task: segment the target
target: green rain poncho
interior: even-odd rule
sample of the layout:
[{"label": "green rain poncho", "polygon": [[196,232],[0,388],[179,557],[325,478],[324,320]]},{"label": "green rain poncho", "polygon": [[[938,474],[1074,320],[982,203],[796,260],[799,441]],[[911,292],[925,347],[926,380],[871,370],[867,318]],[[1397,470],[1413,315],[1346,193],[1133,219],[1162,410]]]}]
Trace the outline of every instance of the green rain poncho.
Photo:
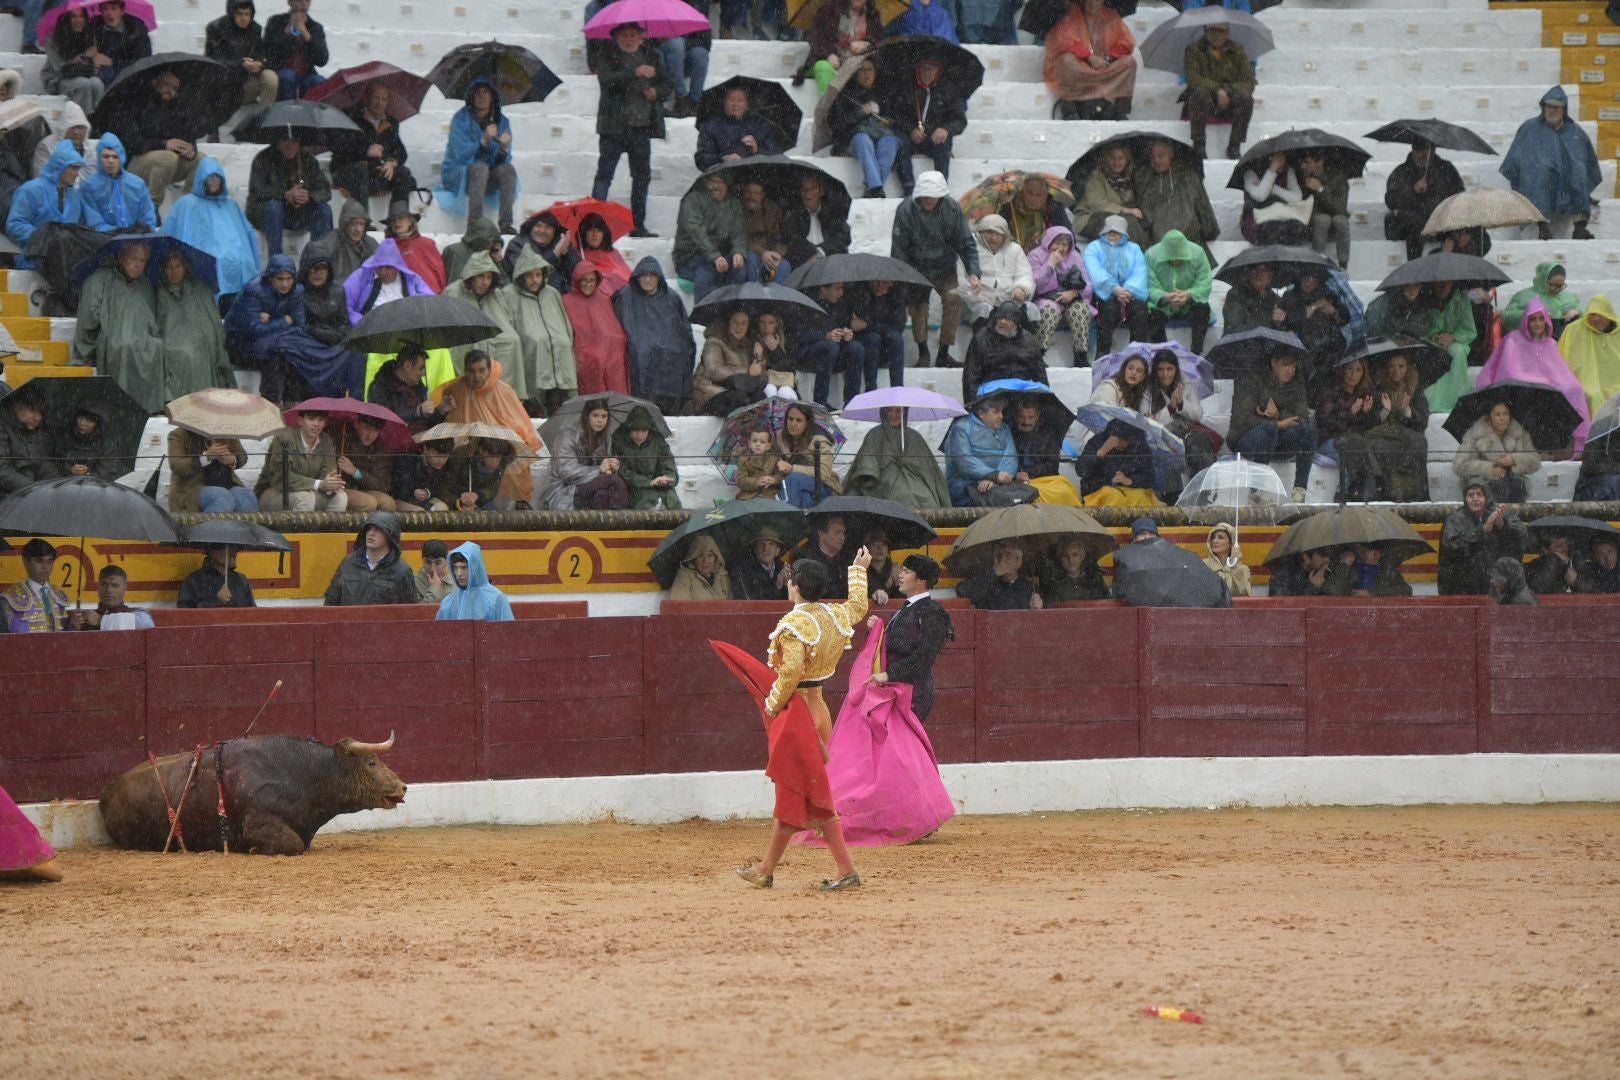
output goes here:
[{"label": "green rain poncho", "polygon": [[1187,291],[1195,303],[1208,303],[1213,280],[1211,266],[1203,249],[1189,240],[1178,230],[1171,230],[1162,241],[1150,247],[1145,253],[1148,271],[1149,303],[1157,311],[1175,311],[1165,300],[1166,293]]},{"label": "green rain poncho", "polygon": [[[482,350],[500,363],[505,370],[512,371],[520,364],[521,344],[511,321],[509,295],[501,287],[501,269],[486,251],[477,251],[466,260],[458,275],[445,290],[444,295],[461,299],[476,307],[502,329],[498,334],[471,345],[456,348],[451,351],[457,370],[464,370],[465,355],[474,350]],[[474,292],[470,279],[484,273],[493,275],[491,287],[481,298]]]},{"label": "green rain poncho", "polygon": [[[577,388],[572,326],[562,305],[560,294],[545,283],[553,268],[530,247],[525,247],[514,268],[513,282],[500,291],[506,301],[511,324],[521,344],[519,360],[508,370],[508,380],[521,399],[531,399],[550,389],[573,390]],[[525,283],[526,274],[538,270],[544,274],[538,291],[531,291]]]},{"label": "green rain poncho", "polygon": [[1425,391],[1431,408],[1435,412],[1450,412],[1458,397],[1473,390],[1473,380],[1468,369],[1469,352],[1477,334],[1472,307],[1466,292],[1454,289],[1449,297],[1435,309],[1427,337],[1431,342],[1440,334],[1451,334],[1453,341],[1446,347],[1451,359],[1451,365],[1447,373]]},{"label": "green rain poncho", "polygon": [[1580,302],[1578,296],[1566,288],[1554,296],[1549,292],[1548,279],[1555,273],[1565,273],[1564,265],[1556,262],[1543,262],[1538,265],[1533,285],[1514,294],[1501,313],[1501,322],[1504,333],[1517,329],[1524,318],[1526,306],[1532,297],[1540,296],[1555,326],[1563,324],[1570,312],[1580,310]]},{"label": "green rain poncho", "polygon": [[939,466],[925,439],[916,430],[906,427],[903,420],[899,428],[882,422],[868,432],[847,474],[844,484],[845,493],[889,499],[913,507],[946,507],[951,505],[950,494]]},{"label": "green rain poncho", "polygon": [[[73,351],[79,362],[93,364],[99,374],[110,376],[149,412],[158,413],[171,398],[166,393],[167,380],[164,373],[164,348],[158,325],[153,287],[144,275],[129,282],[115,265],[105,265],[91,274],[82,288]],[[212,385],[211,377],[201,385]],[[215,308],[214,322],[220,322]]]},{"label": "green rain poncho", "polygon": [[211,291],[191,273],[188,265],[185,279],[179,285],[170,285],[165,277],[155,289],[156,317],[163,344],[165,402],[206,387],[228,387],[234,384],[217,303]]}]

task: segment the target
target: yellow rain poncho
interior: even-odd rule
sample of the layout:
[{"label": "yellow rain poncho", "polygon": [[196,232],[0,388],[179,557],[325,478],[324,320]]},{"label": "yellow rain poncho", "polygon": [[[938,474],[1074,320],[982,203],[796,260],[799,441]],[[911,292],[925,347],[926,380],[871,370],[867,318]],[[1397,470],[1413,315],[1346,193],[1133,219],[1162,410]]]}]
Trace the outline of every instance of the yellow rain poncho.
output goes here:
[{"label": "yellow rain poncho", "polygon": [[[1620,318],[1606,296],[1600,293],[1592,297],[1584,317],[1570,323],[1559,340],[1559,349],[1572,372],[1581,384],[1586,396],[1590,412],[1595,415],[1601,404],[1620,391]],[[1594,316],[1607,327],[1601,330],[1593,323]]]}]

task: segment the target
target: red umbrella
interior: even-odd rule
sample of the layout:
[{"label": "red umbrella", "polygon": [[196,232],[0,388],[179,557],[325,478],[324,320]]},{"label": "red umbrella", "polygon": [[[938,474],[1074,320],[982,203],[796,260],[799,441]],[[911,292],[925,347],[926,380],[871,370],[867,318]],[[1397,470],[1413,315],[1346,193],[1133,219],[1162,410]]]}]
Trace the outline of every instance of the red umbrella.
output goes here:
[{"label": "red umbrella", "polygon": [[290,426],[297,423],[301,412],[307,411],[326,412],[330,422],[335,422],[344,428],[342,435],[346,438],[347,430],[361,415],[383,421],[381,437],[384,449],[390,453],[416,453],[417,447],[408,426],[397,414],[385,407],[356,398],[317,397],[306,400],[285,411],[282,418]]},{"label": "red umbrella", "polygon": [[[37,44],[46,45],[61,18],[73,10],[84,10],[89,18],[94,19],[99,13],[100,0],[68,0],[68,2],[46,11],[38,23],[36,38]],[[157,28],[157,20],[153,6],[148,0],[125,0],[125,16],[142,22],[149,32]]]},{"label": "red umbrella", "polygon": [[592,213],[600,215],[607,224],[613,242],[629,233],[633,227],[633,218],[630,210],[622,204],[591,198],[583,198],[555,203],[544,212],[551,214],[569,233],[576,233],[579,222]]},{"label": "red umbrella", "polygon": [[391,90],[387,113],[397,124],[417,115],[425,97],[432,84],[426,79],[381,61],[372,62],[338,70],[302,95],[306,100],[321,101],[345,111],[363,102],[372,83],[381,82]]}]

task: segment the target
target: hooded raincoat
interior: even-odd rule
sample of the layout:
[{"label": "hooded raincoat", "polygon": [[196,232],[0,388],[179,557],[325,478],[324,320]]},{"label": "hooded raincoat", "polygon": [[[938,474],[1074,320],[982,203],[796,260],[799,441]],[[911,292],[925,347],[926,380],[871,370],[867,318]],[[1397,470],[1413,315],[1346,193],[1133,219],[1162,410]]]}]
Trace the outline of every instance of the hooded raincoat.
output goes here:
[{"label": "hooded raincoat", "polygon": [[[545,279],[553,273],[552,268],[531,246],[523,249],[517,257],[512,282],[501,290],[506,297],[511,324],[520,342],[520,356],[508,374],[508,381],[521,399],[538,398],[546,390],[575,390],[578,384],[574,356],[574,332],[560,294],[548,286]],[[531,290],[526,278],[533,270],[543,273],[538,288]]]},{"label": "hooded raincoat", "polygon": [[[243,358],[257,363],[279,353],[283,338],[305,326],[303,288],[296,280],[296,269],[291,258],[283,254],[271,255],[267,268],[256,280],[245,287],[231,307],[226,322],[233,346]],[[273,287],[272,278],[281,273],[294,275],[294,285],[288,293],[280,293]]]},{"label": "hooded raincoat", "polygon": [[[98,374],[110,376],[149,412],[158,413],[173,396],[166,396],[170,383],[165,371],[163,341],[159,333],[153,286],[144,274],[130,282],[111,259],[87,278],[81,292],[73,351],[80,363],[93,363]],[[182,393],[212,385],[211,377],[200,385],[187,387]]]},{"label": "hooded raincoat", "polygon": [[[456,407],[445,414],[444,420],[453,423],[482,423],[505,427],[520,436],[531,451],[538,451],[542,444],[533,422],[524,408],[519,394],[503,379],[504,369],[499,360],[493,360],[489,377],[481,388],[473,389],[465,375],[444,384],[432,392],[433,401],[441,403],[446,393],[453,398]],[[500,498],[533,503],[534,486],[530,469],[533,463],[533,454],[515,459],[509,466],[499,492]]]},{"label": "hooded raincoat", "polygon": [[1010,427],[1004,423],[1000,428],[991,428],[974,413],[953,420],[945,441],[945,451],[947,466],[946,479],[953,506],[973,506],[968,490],[981,480],[994,477],[998,473],[1016,474],[1018,467],[1017,451]]},{"label": "hooded raincoat", "polygon": [[[1504,336],[1477,377],[1476,386],[1482,388],[1503,380],[1518,380],[1546,385],[1559,390],[1582,419],[1573,434],[1573,447],[1577,454],[1583,449],[1590,424],[1590,414],[1585,389],[1566,363],[1550,331],[1541,339],[1531,339],[1524,324]],[[1539,298],[1533,298],[1526,305],[1525,320],[1538,313],[1551,320]]]},{"label": "hooded raincoat", "polygon": [[[376,267],[386,265],[399,271],[402,296],[431,295],[435,291],[418,273],[409,267],[395,239],[390,237],[382,242],[374,253],[343,284],[350,320],[356,325],[379,301],[383,286],[376,273]],[[455,378],[456,370],[448,349],[429,350],[425,382],[431,389]],[[367,356],[365,370],[364,385],[368,390],[379,369],[393,357],[374,353]]]},{"label": "hooded raincoat", "polygon": [[[215,256],[218,296],[236,295],[260,274],[260,266],[256,236],[242,209],[231,197],[223,168],[215,158],[205,156],[196,169],[191,194],[181,197],[171,208],[159,231]],[[206,195],[206,184],[214,176],[220,177],[221,187],[217,194]]]},{"label": "hooded raincoat", "polygon": [[58,185],[64,168],[84,165],[83,157],[69,141],[59,143],[39,175],[18,187],[13,196],[4,231],[23,250],[14,259],[18,269],[33,269],[38,265],[26,255],[29,240],[38,228],[48,223],[76,224],[104,230],[105,225],[98,212],[85,201],[78,187],[70,187],[59,193]]},{"label": "hooded raincoat", "polygon": [[[1500,171],[1514,189],[1527,197],[1548,218],[1587,214],[1592,192],[1602,181],[1598,159],[1590,139],[1580,125],[1567,115],[1562,125],[1554,130],[1539,113],[1521,125],[1507,154],[1500,166]],[[1540,103],[1568,106],[1568,97],[1561,86],[1554,86],[1542,98]]]},{"label": "hooded raincoat", "polygon": [[[101,135],[92,160],[88,161],[78,189],[83,200],[100,215],[109,231],[157,231],[157,220],[152,200],[145,182],[128,170],[128,155],[120,139],[110,131]],[[101,168],[101,153],[109,148],[117,153],[121,168],[118,177],[109,176]]]},{"label": "hooded raincoat", "polygon": [[1138,166],[1133,175],[1133,185],[1138,207],[1144,215],[1146,231],[1153,242],[1163,241],[1171,230],[1180,231],[1186,238],[1199,245],[1206,245],[1219,238],[1220,228],[1201,176],[1177,159],[1165,173],[1158,173],[1148,165]]},{"label": "hooded raincoat", "polygon": [[[1601,293],[1593,296],[1582,319],[1569,324],[1559,341],[1559,349],[1572,372],[1585,390],[1590,414],[1595,416],[1600,406],[1612,396],[1620,392],[1620,317],[1607,297]],[[1594,317],[1607,321],[1607,328],[1599,329],[1593,322]]]},{"label": "hooded raincoat", "polygon": [[[478,251],[465,262],[460,277],[446,289],[444,295],[459,298],[476,307],[502,329],[497,334],[474,344],[453,349],[451,353],[456,366],[464,369],[465,356],[475,349],[482,350],[509,370],[517,366],[522,345],[512,323],[507,295],[501,287],[502,271],[487,251]],[[481,297],[474,291],[471,279],[486,272],[492,276],[489,289]]]},{"label": "hooded raincoat", "polygon": [[945,507],[952,505],[951,495],[937,461],[925,438],[902,421],[902,426],[895,427],[882,423],[868,431],[846,475],[844,483],[847,494],[888,499],[916,508]]},{"label": "hooded raincoat", "polygon": [[[402,559],[400,545],[401,527],[397,515],[386,511],[375,511],[367,516],[356,537],[355,548],[340,562],[324,595],[325,606],[342,606],[417,603],[414,573]],[[365,532],[371,526],[379,527],[388,538],[389,550],[373,568],[368,562],[365,547]]]},{"label": "hooded raincoat", "polygon": [[629,385],[626,334],[615,313],[612,299],[599,288],[588,297],[580,293],[579,284],[585,274],[601,273],[593,263],[582,259],[574,268],[571,291],[561,300],[573,330],[575,369],[579,393],[586,394],[614,391],[629,394]]},{"label": "hooded raincoat", "polygon": [[1501,313],[1501,323],[1504,332],[1515,330],[1520,326],[1526,312],[1529,301],[1534,298],[1539,298],[1554,322],[1555,327],[1563,324],[1572,311],[1579,311],[1581,306],[1579,297],[1567,288],[1554,295],[1550,290],[1549,279],[1554,273],[1565,273],[1565,268],[1561,263],[1549,261],[1538,264],[1532,286],[1514,293]]},{"label": "hooded raincoat", "polygon": [[1433,317],[1427,339],[1433,342],[1440,334],[1448,334],[1453,339],[1446,349],[1452,359],[1450,370],[1427,390],[1432,409],[1448,413],[1459,397],[1472,389],[1472,379],[1468,367],[1470,352],[1477,336],[1472,305],[1466,292],[1454,289],[1448,298],[1434,309]]},{"label": "hooded raincoat", "polygon": [[1123,287],[1137,299],[1145,301],[1149,298],[1147,263],[1142,249],[1127,237],[1121,237],[1117,243],[1110,242],[1103,236],[1087,244],[1084,255],[1085,268],[1095,294],[1102,297],[1111,297],[1116,288]]},{"label": "hooded raincoat", "polygon": [[[1034,297],[1037,306],[1043,308],[1062,308],[1057,296],[1064,291],[1077,290],[1089,299],[1090,289],[1085,273],[1083,255],[1073,230],[1060,224],[1045,229],[1040,244],[1029,253],[1028,259],[1035,288]],[[1070,251],[1054,266],[1051,261],[1052,246],[1059,237],[1067,237],[1070,243]]]},{"label": "hooded raincoat", "polygon": [[[676,484],[659,488],[653,486],[653,481],[662,477],[668,477],[679,483],[679,471],[667,440],[655,427],[652,415],[646,407],[637,405],[614,432],[610,440],[612,454],[621,460],[620,476],[626,481],[630,510],[679,509],[681,505]],[[639,445],[631,438],[631,431],[646,428],[649,436]]]},{"label": "hooded raincoat", "polygon": [[161,403],[206,387],[228,387],[234,385],[224,329],[213,294],[193,273],[188,262],[186,277],[177,285],[170,284],[160,268],[158,284],[154,287],[157,325],[162,340],[164,384],[161,388]]},{"label": "hooded raincoat", "polygon": [[[670,590],[670,598],[677,600],[731,600],[731,583],[724,557],[714,539],[704,532],[694,537],[678,569]],[[713,573],[706,576],[697,569],[698,557],[711,553],[717,561]]]},{"label": "hooded raincoat", "polygon": [[[493,95],[492,122],[497,126],[499,134],[510,135],[511,126],[502,109],[499,91],[489,79],[477,77],[468,84],[462,108],[456,112],[451,122],[449,137],[441,164],[440,183],[434,194],[435,200],[449,212],[459,214],[466,211],[467,170],[470,165],[481,164],[491,167],[514,164],[509,144],[505,147],[496,139],[483,144],[484,127],[473,113],[472,98],[478,87],[488,88]],[[498,184],[490,183],[485,202],[492,209],[497,207],[499,202]]]},{"label": "hooded raincoat", "polygon": [[[1231,523],[1220,522],[1210,529],[1206,537],[1206,549],[1209,553],[1202,561],[1225,582],[1231,597],[1251,596],[1251,579],[1250,568],[1242,561],[1235,528]],[[1231,549],[1224,558],[1216,555],[1213,550],[1212,539],[1218,533],[1225,533]]]},{"label": "hooded raincoat", "polygon": [[1178,310],[1167,301],[1166,294],[1177,291],[1188,291],[1194,303],[1208,304],[1213,280],[1210,262],[1203,249],[1176,230],[1171,230],[1163,239],[1145,252],[1150,306],[1159,311],[1170,312]]},{"label": "hooded raincoat", "polygon": [[454,562],[458,557],[466,562],[468,567],[467,586],[453,584],[452,590],[441,600],[436,620],[514,621],[514,615],[508,598],[490,582],[479,545],[469,541],[461,544],[451,552],[451,579],[454,583]]},{"label": "hooded raincoat", "polygon": [[[475,254],[491,252],[500,241],[500,231],[495,221],[486,217],[479,217],[468,223],[461,240],[446,247],[442,253],[447,282],[453,284],[464,280],[469,274],[465,269],[466,264]],[[507,267],[502,264],[497,266],[497,287],[506,284],[508,280]]]},{"label": "hooded raincoat", "polygon": [[341,285],[368,259],[378,250],[378,241],[368,234],[363,234],[359,242],[350,242],[346,230],[348,224],[355,219],[369,221],[369,215],[364,205],[355,199],[347,199],[342,206],[336,227],[326,235],[306,245],[302,258],[306,266],[314,259],[323,257],[330,261],[334,280]]},{"label": "hooded raincoat", "polygon": [[[687,311],[680,297],[671,290],[656,258],[648,256],[638,261],[630,284],[613,295],[613,309],[627,337],[630,392],[636,396],[651,399],[661,404],[673,403],[683,407],[691,401],[695,360],[695,349]],[[658,283],[650,295],[642,291],[636,279],[644,274],[657,275]]]},{"label": "hooded raincoat", "polygon": [[1490,567],[1489,577],[1497,603],[1504,606],[1517,605],[1534,606],[1539,603],[1527,582],[1524,566],[1520,558],[1504,556],[1495,560]]}]

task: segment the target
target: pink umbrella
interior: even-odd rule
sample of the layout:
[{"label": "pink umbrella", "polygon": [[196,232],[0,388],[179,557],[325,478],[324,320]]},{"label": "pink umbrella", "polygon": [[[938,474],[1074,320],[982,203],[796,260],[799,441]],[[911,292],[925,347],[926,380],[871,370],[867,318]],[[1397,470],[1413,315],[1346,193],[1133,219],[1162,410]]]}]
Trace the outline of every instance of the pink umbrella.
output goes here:
[{"label": "pink umbrella", "polygon": [[949,419],[967,414],[966,409],[954,399],[922,387],[910,386],[897,386],[868,391],[850,400],[841,414],[844,419],[879,422],[881,418],[880,409],[887,407],[898,407],[910,409],[909,419],[915,421]]},{"label": "pink umbrella", "polygon": [[585,37],[592,39],[611,39],[614,28],[627,23],[638,23],[644,28],[648,37],[659,39],[679,37],[712,29],[709,18],[681,0],[617,0],[599,11],[585,26]]},{"label": "pink umbrella", "polygon": [[[100,0],[67,0],[67,2],[46,12],[38,24],[36,37],[38,44],[45,45],[62,17],[73,10],[84,10],[92,17],[99,13]],[[148,0],[125,0],[125,16],[134,18],[143,23],[149,32],[157,29],[157,20],[153,6]]]},{"label": "pink umbrella", "polygon": [[363,102],[372,83],[381,83],[391,90],[387,113],[396,122],[402,122],[418,114],[428,90],[433,86],[428,80],[382,61],[374,61],[333,72],[323,82],[303,93],[305,100],[322,101],[346,111]]},{"label": "pink umbrella", "polygon": [[355,423],[358,417],[365,416],[382,422],[382,442],[384,449],[391,453],[413,453],[416,447],[408,426],[399,416],[384,406],[350,397],[316,397],[304,401],[284,412],[283,419],[290,426],[298,423],[299,414],[305,411],[326,412],[332,421],[343,427],[342,435],[346,436],[347,428]]}]

